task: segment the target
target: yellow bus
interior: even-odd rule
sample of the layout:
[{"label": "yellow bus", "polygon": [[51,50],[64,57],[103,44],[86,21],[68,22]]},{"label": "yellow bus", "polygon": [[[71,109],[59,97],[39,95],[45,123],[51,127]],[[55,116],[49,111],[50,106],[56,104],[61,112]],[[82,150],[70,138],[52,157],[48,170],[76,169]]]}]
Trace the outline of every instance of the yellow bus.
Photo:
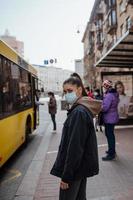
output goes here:
[{"label": "yellow bus", "polygon": [[25,142],[28,135],[33,132],[34,129],[36,129],[37,121],[37,110],[36,101],[38,96],[36,92],[38,88],[37,87],[38,83],[37,82],[37,73],[35,69],[30,65],[19,55],[11,48],[4,42],[0,39],[0,168],[4,164],[19,147]]}]

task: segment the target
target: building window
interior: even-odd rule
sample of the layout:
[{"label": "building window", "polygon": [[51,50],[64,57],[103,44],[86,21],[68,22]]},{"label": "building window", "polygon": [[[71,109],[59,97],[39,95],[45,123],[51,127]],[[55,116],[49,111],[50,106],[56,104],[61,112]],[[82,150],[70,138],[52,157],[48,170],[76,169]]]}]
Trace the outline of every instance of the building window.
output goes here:
[{"label": "building window", "polygon": [[114,26],[116,25],[117,21],[116,14],[116,10],[111,10],[111,11],[108,17],[108,25],[109,27]]},{"label": "building window", "polygon": [[116,4],[116,0],[109,0],[109,7],[117,5]]},{"label": "building window", "polygon": [[106,0],[107,5],[107,9],[109,9],[116,6],[116,0]]},{"label": "building window", "polygon": [[130,29],[131,27],[131,18],[129,16],[126,20],[126,31]]},{"label": "building window", "polygon": [[112,24],[111,13],[108,18],[108,26],[111,26]]},{"label": "building window", "polygon": [[116,25],[116,10],[112,10],[111,12],[112,18],[112,25]]},{"label": "building window", "polygon": [[96,29],[99,30],[97,29],[102,29],[102,19],[98,19],[96,22]]},{"label": "building window", "polygon": [[90,55],[93,51],[94,45],[94,32],[90,32],[89,35],[89,53]]},{"label": "building window", "polygon": [[102,49],[103,45],[103,32],[97,32],[97,47],[100,51]]},{"label": "building window", "polygon": [[103,42],[103,33],[102,32],[98,32],[97,35],[97,43],[100,44]]}]

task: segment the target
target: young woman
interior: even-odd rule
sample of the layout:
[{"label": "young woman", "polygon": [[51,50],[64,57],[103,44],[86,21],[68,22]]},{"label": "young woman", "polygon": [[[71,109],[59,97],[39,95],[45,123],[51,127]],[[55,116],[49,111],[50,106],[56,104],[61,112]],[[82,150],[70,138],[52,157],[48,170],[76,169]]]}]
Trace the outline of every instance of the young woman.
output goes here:
[{"label": "young woman", "polygon": [[126,96],[125,92],[125,88],[123,83],[121,81],[117,81],[115,84],[115,88],[117,91],[119,95],[119,100],[118,109],[119,117],[120,119],[124,119],[127,118],[128,110],[130,101],[130,97],[128,96]]},{"label": "young woman", "polygon": [[71,105],[71,109],[70,109],[62,131],[62,136],[56,160],[52,168],[51,173],[53,175],[61,178],[59,200],[86,200],[86,186],[87,178],[98,174],[99,170],[98,159],[97,144],[95,131],[93,123],[93,113],[90,111],[88,97],[83,96],[84,90],[83,85],[80,79],[73,77],[71,77],[64,82],[63,87],[64,92],[66,101]]},{"label": "young woman", "polygon": [[117,91],[113,88],[112,87],[112,82],[108,80],[105,80],[103,83],[104,96],[103,99],[102,106],[103,118],[105,129],[105,134],[107,139],[108,145],[108,150],[106,151],[107,155],[101,159],[104,161],[109,161],[114,159],[116,154],[115,147],[115,141],[114,128],[119,119],[118,112],[118,108],[117,110],[119,99],[119,97]]}]

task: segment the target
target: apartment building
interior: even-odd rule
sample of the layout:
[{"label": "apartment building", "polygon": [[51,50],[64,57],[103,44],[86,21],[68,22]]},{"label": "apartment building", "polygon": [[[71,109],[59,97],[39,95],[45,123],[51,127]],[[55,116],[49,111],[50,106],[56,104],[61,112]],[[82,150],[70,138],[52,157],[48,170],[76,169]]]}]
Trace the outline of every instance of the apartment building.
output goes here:
[{"label": "apartment building", "polygon": [[82,80],[84,80],[83,77],[84,73],[83,60],[81,59],[76,59],[75,62],[75,72],[79,74]]},{"label": "apartment building", "polygon": [[133,85],[131,84],[133,81],[133,77],[132,73],[133,69],[133,0],[95,0],[95,2],[91,14],[89,21],[87,24],[82,41],[84,45],[84,74],[85,84],[89,85],[93,88],[96,87],[100,87],[101,85],[102,78],[109,78],[114,81],[118,80],[122,80],[126,85],[126,89],[127,87],[129,94],[133,89]]},{"label": "apartment building", "polygon": [[56,93],[57,94],[61,94],[63,90],[62,87],[63,83],[66,79],[70,77],[70,73],[71,74],[74,72],[72,71],[60,68],[54,66],[38,65],[33,65],[34,67],[37,71],[39,82],[39,89],[43,88],[45,93],[47,94],[50,91],[52,91]]}]

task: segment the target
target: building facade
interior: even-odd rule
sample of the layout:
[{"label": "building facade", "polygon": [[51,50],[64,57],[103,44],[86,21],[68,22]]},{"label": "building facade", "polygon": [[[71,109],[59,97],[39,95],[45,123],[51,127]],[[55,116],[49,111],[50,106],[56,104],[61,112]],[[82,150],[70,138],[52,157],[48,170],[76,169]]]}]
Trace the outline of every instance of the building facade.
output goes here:
[{"label": "building facade", "polygon": [[124,77],[119,75],[114,77],[114,76],[109,77],[109,73],[116,72],[128,72],[133,70],[133,58],[132,60],[133,51],[133,0],[95,0],[95,2],[91,14],[89,21],[87,24],[82,41],[84,45],[84,76],[85,84],[89,85],[93,88],[101,86],[101,82],[104,74],[106,74],[106,78],[109,78],[113,80],[118,80],[118,78],[123,81],[127,86],[130,78],[129,85],[132,80],[132,77]]},{"label": "building facade", "polygon": [[10,35],[8,30],[6,30],[4,34],[5,35],[0,36],[1,39],[5,42],[18,53],[23,57],[24,57],[24,43],[22,41],[18,41],[16,38],[16,37]]},{"label": "building facade", "polygon": [[79,74],[82,80],[84,80],[83,77],[84,73],[83,60],[84,59],[76,59],[75,62],[75,72]]},{"label": "building facade", "polygon": [[52,91],[56,93],[57,94],[61,94],[62,92],[62,86],[64,81],[68,78],[69,78],[70,74],[74,72],[60,68],[55,67],[53,66],[37,65],[33,65],[37,71],[38,73],[38,77],[40,81],[39,80],[40,87],[39,85],[40,90],[42,88],[44,89],[44,93],[46,93],[46,94],[50,91]]}]

